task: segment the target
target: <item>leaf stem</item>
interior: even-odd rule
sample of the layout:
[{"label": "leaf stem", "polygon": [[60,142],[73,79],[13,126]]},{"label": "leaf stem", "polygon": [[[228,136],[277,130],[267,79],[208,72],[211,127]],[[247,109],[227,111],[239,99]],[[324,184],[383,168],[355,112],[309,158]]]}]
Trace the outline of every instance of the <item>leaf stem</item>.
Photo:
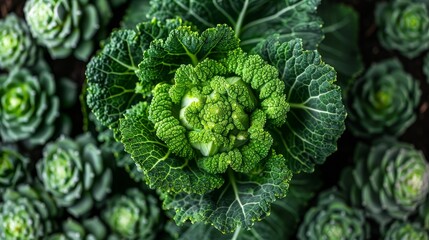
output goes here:
[{"label": "leaf stem", "polygon": [[235,26],[235,29],[234,29],[237,36],[240,36],[241,30],[242,25],[244,20],[245,14],[246,14],[249,3],[249,0],[246,0],[244,3],[242,10],[240,13],[239,17]]},{"label": "leaf stem", "polygon": [[302,1],[300,2],[299,2],[284,8],[280,11],[272,15],[268,16],[267,17],[258,19],[252,22],[251,22],[244,27],[243,26],[243,30],[246,29],[253,27],[257,25],[261,24],[274,20],[278,18],[282,15],[291,10],[304,3],[306,1]]},{"label": "leaf stem", "polygon": [[235,198],[239,205],[242,211],[243,217],[246,218],[246,213],[245,213],[243,204],[241,202],[240,197],[238,193],[239,192],[238,189],[235,178],[233,172],[233,171],[230,167],[228,170],[228,176],[230,180],[231,185],[233,189]]},{"label": "leaf stem", "polygon": [[235,231],[233,237],[232,236],[231,240],[235,240],[238,239],[239,234],[241,230],[241,226],[239,226]]}]

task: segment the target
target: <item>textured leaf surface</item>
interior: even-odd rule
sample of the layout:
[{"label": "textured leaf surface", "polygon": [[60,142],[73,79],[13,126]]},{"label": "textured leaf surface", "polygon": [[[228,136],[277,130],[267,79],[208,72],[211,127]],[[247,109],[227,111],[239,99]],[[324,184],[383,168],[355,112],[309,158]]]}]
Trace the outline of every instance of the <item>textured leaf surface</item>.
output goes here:
[{"label": "textured leaf surface", "polygon": [[303,171],[310,172],[314,170],[314,165],[323,163],[327,157],[337,149],[336,142],[345,129],[344,121],[346,116],[346,112],[341,99],[341,89],[334,84],[336,77],[336,72],[332,67],[323,63],[318,51],[303,51],[302,41],[298,39],[283,43],[274,35],[258,46],[256,50],[265,60],[279,69],[280,77],[285,83],[285,89],[287,101],[290,105],[290,109],[288,113],[286,123],[281,127],[272,131],[273,136],[278,139],[276,150],[284,155],[291,169],[295,172]]},{"label": "textured leaf surface", "polygon": [[219,177],[203,172],[195,166],[191,165],[192,163],[179,158],[175,158],[169,151],[166,145],[162,141],[157,138],[153,124],[148,119],[147,105],[144,101],[135,106],[125,114],[125,118],[121,119],[120,124],[122,139],[125,149],[142,169],[148,185],[152,188],[156,188],[165,192],[178,192],[196,193],[201,194],[219,187],[223,184],[223,179]]},{"label": "textured leaf surface", "polygon": [[164,207],[175,210],[176,214],[174,218],[179,225],[189,219],[192,222],[203,222],[212,225],[222,232],[229,233],[241,228],[244,229],[250,229],[253,225],[255,221],[259,221],[269,214],[271,203],[277,199],[285,196],[289,187],[289,182],[292,176],[291,172],[285,164],[285,159],[280,155],[272,155],[268,159],[260,172],[256,172],[250,175],[241,175],[228,172],[227,183],[220,189],[216,191],[202,195],[181,193],[177,194],[164,194]]},{"label": "textured leaf surface", "polygon": [[212,59],[217,59],[226,56],[226,53],[239,47],[239,40],[232,29],[226,25],[218,25],[217,27],[208,29],[200,34],[189,26],[183,26],[171,31],[166,39],[161,39],[153,41],[150,47],[145,53],[144,59],[139,66],[137,74],[145,87],[149,84],[155,85],[155,83],[170,81],[174,76],[175,71],[183,64],[189,64],[196,65],[203,60],[208,57]]},{"label": "textured leaf surface", "polygon": [[222,239],[236,239],[240,240],[261,239],[289,239],[295,232],[309,200],[313,198],[315,194],[321,186],[319,176],[315,174],[299,174],[301,175],[296,175],[292,178],[287,196],[274,202],[272,205],[271,214],[266,218],[260,222],[257,222],[252,229],[248,230],[241,228],[230,234],[223,234],[216,229],[208,225],[202,223],[188,224],[179,229],[180,240],[192,240],[197,239],[201,240]]},{"label": "textured leaf surface", "polygon": [[138,79],[134,71],[137,70],[137,65],[143,60],[143,53],[148,47],[152,40],[166,37],[169,31],[182,24],[181,20],[170,20],[163,23],[154,20],[152,21],[139,24],[135,30],[120,30],[112,33],[109,39],[104,46],[100,53],[93,57],[87,66],[86,74],[88,86],[88,90],[87,103],[99,121],[104,125],[113,129],[117,129],[119,119],[126,110],[136,103],[142,100],[148,93],[143,91],[143,95],[136,93],[136,86]]},{"label": "textured leaf surface", "polygon": [[153,0],[151,3],[151,10],[148,15],[154,16],[160,19],[168,19],[177,15],[196,24],[201,29],[212,27],[216,24],[223,23],[230,25],[234,29],[241,41],[241,46],[246,49],[253,47],[268,36],[274,33],[279,33],[283,40],[290,40],[297,37],[303,38],[306,47],[314,49],[322,39],[323,35],[321,28],[321,22],[315,13],[321,0],[290,0],[286,1],[280,0],[228,0],[224,1],[210,0],[199,1],[187,0]]},{"label": "textured leaf surface", "polygon": [[325,36],[318,49],[325,62],[333,66],[337,72],[338,84],[343,87],[347,87],[351,81],[363,71],[364,67],[363,62],[361,58],[360,51],[358,44],[359,18],[357,13],[354,9],[343,4],[333,4],[330,2],[325,1],[318,10],[318,14],[323,19],[324,25],[323,29]]},{"label": "textured leaf surface", "polygon": [[145,46],[149,43],[144,43],[133,30],[120,30],[113,32],[109,40],[100,53],[92,59],[87,66],[86,74],[88,86],[87,102],[92,111],[102,124],[110,127],[117,126],[119,118],[129,107],[142,99],[142,96],[136,94],[135,89],[138,78],[133,71],[137,68],[136,64],[142,60],[143,53]]}]

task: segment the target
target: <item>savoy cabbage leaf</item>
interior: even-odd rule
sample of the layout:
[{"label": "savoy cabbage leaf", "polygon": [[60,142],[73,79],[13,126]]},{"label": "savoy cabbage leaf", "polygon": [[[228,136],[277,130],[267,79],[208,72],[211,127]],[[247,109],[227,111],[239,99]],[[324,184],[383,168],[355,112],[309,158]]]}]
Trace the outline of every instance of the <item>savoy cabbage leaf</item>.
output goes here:
[{"label": "savoy cabbage leaf", "polygon": [[289,189],[286,197],[278,200],[271,204],[271,214],[261,221],[256,223],[250,230],[243,228],[236,229],[233,233],[223,234],[210,225],[202,223],[186,224],[172,228],[171,224],[166,226],[166,230],[172,235],[176,235],[179,240],[190,240],[197,239],[201,240],[220,239],[235,239],[239,240],[262,239],[290,239],[295,233],[306,209],[309,202],[315,195],[321,186],[320,176],[319,172],[308,174],[306,173],[294,175],[289,184]]},{"label": "savoy cabbage leaf", "polygon": [[279,144],[274,148],[285,157],[291,169],[295,172],[305,171],[310,172],[314,170],[314,165],[323,163],[327,157],[336,150],[336,142],[345,129],[344,121],[346,117],[346,111],[341,99],[341,88],[334,84],[336,77],[336,73],[334,69],[322,61],[320,54],[316,51],[304,51],[301,40],[297,39],[282,43],[278,36],[274,35],[258,45],[255,50],[269,63],[276,66],[286,86],[286,99],[290,106],[286,123],[280,128],[273,129],[272,133]]},{"label": "savoy cabbage leaf", "polygon": [[124,112],[132,106],[145,98],[146,92],[141,93],[135,89],[138,88],[138,78],[134,72],[138,69],[138,65],[143,59],[143,52],[148,48],[151,41],[155,39],[166,37],[169,31],[183,24],[180,19],[165,21],[165,24],[155,20],[148,22],[144,22],[138,25],[135,30],[120,29],[112,33],[109,39],[104,43],[101,51],[88,63],[86,72],[87,84],[87,104],[100,122],[117,133],[118,123]]},{"label": "savoy cabbage leaf", "polygon": [[224,1],[214,0],[204,0],[200,1],[188,0],[151,0],[151,9],[147,15],[161,19],[166,19],[174,17],[178,15],[185,19],[194,23],[201,29],[212,27],[220,23],[224,23],[232,26],[237,35],[241,40],[241,47],[244,49],[249,49],[267,37],[275,33],[280,34],[281,39],[286,41],[296,38],[302,38],[306,48],[315,49],[318,44],[322,39],[323,35],[321,27],[322,23],[316,13],[320,0],[231,0]]},{"label": "savoy cabbage leaf", "polygon": [[246,175],[234,174],[231,169],[227,174],[227,184],[225,184],[218,190],[201,195],[197,194],[177,193],[179,194],[164,194],[164,207],[173,209],[177,212],[174,218],[177,223],[182,223],[189,219],[192,222],[204,222],[209,223],[222,232],[227,233],[242,229],[249,229],[253,226],[254,222],[269,214],[271,203],[277,199],[286,196],[292,174],[286,165],[283,156],[273,153],[260,168],[260,172]]},{"label": "savoy cabbage leaf", "polygon": [[122,135],[122,141],[127,152],[130,153],[136,163],[143,171],[146,182],[151,188],[157,188],[163,191],[181,192],[190,193],[197,193],[201,194],[219,187],[223,184],[222,178],[205,172],[198,169],[193,162],[173,157],[166,144],[161,141],[156,135],[152,122],[148,120],[148,106],[146,102],[140,102],[127,112],[124,117],[120,122],[120,127]]}]

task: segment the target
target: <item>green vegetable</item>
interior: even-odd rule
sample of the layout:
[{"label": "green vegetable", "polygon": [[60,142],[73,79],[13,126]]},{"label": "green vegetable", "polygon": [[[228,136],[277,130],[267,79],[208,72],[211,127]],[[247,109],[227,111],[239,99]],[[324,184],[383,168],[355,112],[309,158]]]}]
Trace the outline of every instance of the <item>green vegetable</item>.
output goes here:
[{"label": "green vegetable", "polygon": [[[87,94],[87,104],[101,124],[108,127],[113,130],[116,135],[118,132],[119,120],[125,111],[138,102],[143,100],[145,96],[142,96],[137,90],[141,86],[137,84],[139,80],[135,73],[138,68],[138,64],[143,60],[143,52],[148,48],[150,43],[155,37],[162,38],[167,36],[169,31],[183,24],[180,19],[172,20],[162,23],[154,19],[153,21],[143,23],[137,26],[135,30],[122,30],[114,31],[106,41],[104,46],[100,53],[93,57],[87,66],[86,75],[88,83]],[[146,91],[152,91],[149,86]]]},{"label": "green vegetable", "polygon": [[363,211],[359,209],[348,206],[347,204],[341,195],[336,189],[331,189],[333,190],[326,191],[320,194],[316,206],[309,209],[305,215],[304,219],[300,226],[297,237],[302,240],[305,239],[326,239],[330,240],[345,239],[367,239],[369,227],[366,223]]},{"label": "green vegetable", "polygon": [[101,240],[106,239],[107,233],[106,227],[104,225],[97,217],[92,217],[94,218],[85,219],[77,221],[70,218],[63,222],[61,229],[61,233],[56,233],[51,235],[46,239],[51,240]]},{"label": "green vegetable", "polygon": [[302,40],[282,41],[279,35],[269,37],[249,54],[239,48],[239,40],[233,30],[226,25],[221,25],[199,32],[189,23],[174,19],[164,22],[155,20],[139,24],[135,30],[121,30],[114,32],[98,55],[91,60],[87,68],[88,91],[87,102],[99,121],[113,130],[116,138],[124,144],[125,149],[141,169],[148,185],[160,191],[166,208],[175,210],[175,222],[180,223],[187,221],[209,223],[223,232],[233,232],[251,228],[255,221],[261,219],[268,214],[272,202],[286,195],[292,171],[313,171],[315,164],[323,163],[326,157],[336,150],[336,141],[344,130],[345,111],[341,99],[340,89],[333,84],[336,79],[334,69],[322,62],[319,54],[315,51],[303,51]]},{"label": "green vegetable", "polygon": [[216,24],[227,24],[233,28],[236,34],[240,39],[240,45],[244,50],[249,50],[268,37],[274,34],[279,34],[279,38],[283,41],[287,41],[296,38],[302,38],[305,49],[315,49],[323,38],[322,26],[322,22],[316,14],[317,8],[321,1],[319,0],[295,0],[291,1],[277,0],[230,0],[220,1],[204,0],[200,1],[184,0],[150,0],[151,8],[147,16],[154,17],[161,20],[164,20],[178,16],[197,25],[202,30],[216,26]]},{"label": "green vegetable", "polygon": [[367,146],[363,144],[358,145],[355,151],[354,160],[356,164],[354,168],[343,171],[343,178],[341,183],[344,190],[349,193],[350,200],[356,206],[362,206],[365,210],[368,216],[374,219],[383,227],[393,219],[406,220],[409,215],[416,211],[417,207],[423,203],[428,192],[429,188],[429,167],[422,152],[417,150],[411,145],[398,142],[392,139],[380,139],[371,146]]},{"label": "green vegetable", "polygon": [[428,240],[429,236],[427,232],[418,225],[420,224],[416,223],[403,222],[395,221],[389,228],[384,235],[383,239],[388,240],[394,239],[411,240]]},{"label": "green vegetable", "polygon": [[136,188],[126,190],[125,194],[118,194],[107,200],[104,211],[102,213],[103,220],[106,222],[113,234],[108,239],[156,239],[158,230],[160,229],[162,225],[160,221],[161,216],[161,212],[157,202],[156,198],[148,194],[144,193],[140,190]]},{"label": "green vegetable", "polygon": [[53,231],[54,227],[54,219],[58,214],[58,210],[52,199],[38,187],[31,187],[28,185],[19,185],[16,190],[9,189],[2,196],[4,202],[0,203],[0,239],[21,239],[25,240],[30,239],[40,239]]},{"label": "green vegetable", "polygon": [[16,67],[30,66],[34,64],[38,56],[37,52],[37,46],[33,44],[33,40],[29,31],[28,27],[24,21],[16,16],[15,14],[11,13],[6,16],[5,18],[0,20],[0,68],[10,69]]},{"label": "green vegetable", "polygon": [[67,207],[67,211],[74,216],[81,216],[90,210],[93,206],[94,202],[101,202],[109,192],[112,179],[112,171],[106,166],[107,162],[103,161],[100,150],[96,146],[94,141],[89,134],[79,136],[74,140],[62,137],[56,141],[46,145],[43,152],[43,159],[37,163],[37,173],[47,192],[51,193],[58,205],[62,207]]},{"label": "green vegetable", "polygon": [[44,143],[53,136],[55,128],[54,124],[59,114],[59,99],[55,94],[56,86],[52,75],[47,68],[41,69],[35,74],[26,69],[15,68],[8,75],[0,75],[0,135],[5,142],[12,142],[22,140],[26,141],[33,145]]},{"label": "green vegetable", "polygon": [[235,239],[239,240],[250,239],[294,239],[293,235],[295,234],[302,216],[304,215],[308,203],[315,195],[318,190],[321,186],[321,180],[318,174],[313,173],[311,174],[298,174],[294,176],[290,183],[290,188],[287,196],[274,202],[271,206],[271,214],[261,221],[256,223],[250,231],[242,228],[238,231],[228,234],[223,234],[211,226],[201,223],[189,224],[179,227],[171,222],[167,222],[165,230],[173,239],[188,240],[198,239],[200,240],[223,239]]},{"label": "green vegetable", "polygon": [[0,146],[0,194],[2,194],[6,188],[13,187],[19,182],[25,179],[28,173],[27,167],[29,162],[27,158],[21,155],[14,146],[10,146],[4,145],[6,146]]},{"label": "green vegetable", "polygon": [[375,64],[370,67],[362,78],[355,82],[351,89],[347,101],[349,118],[348,126],[354,135],[362,137],[374,137],[384,135],[399,136],[416,120],[416,109],[420,100],[421,92],[418,82],[409,74],[404,71],[400,62],[396,59],[389,59]]},{"label": "green vegetable", "polygon": [[428,5],[423,1],[412,1],[397,0],[389,2],[382,2],[377,4],[375,13],[376,23],[378,27],[378,37],[383,47],[389,50],[397,50],[404,56],[410,59],[416,57],[421,53],[429,48],[429,31],[426,30],[429,28],[429,20]]},{"label": "green vegetable", "polygon": [[77,58],[81,60],[86,60],[92,52],[93,48],[93,38],[99,29],[106,25],[111,16],[110,6],[106,0],[30,0],[25,3],[24,11],[26,19],[33,37],[37,39],[39,44],[47,48],[52,58],[56,59],[65,58],[73,54]]}]

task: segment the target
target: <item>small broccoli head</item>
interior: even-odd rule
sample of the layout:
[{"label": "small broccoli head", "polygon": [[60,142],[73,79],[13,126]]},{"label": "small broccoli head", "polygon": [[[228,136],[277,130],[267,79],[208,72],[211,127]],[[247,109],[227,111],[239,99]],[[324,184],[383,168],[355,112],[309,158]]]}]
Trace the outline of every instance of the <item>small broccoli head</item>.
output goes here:
[{"label": "small broccoli head", "polygon": [[266,129],[267,124],[280,125],[285,121],[288,105],[285,99],[284,88],[284,83],[277,78],[278,74],[277,70],[267,64],[258,56],[247,55],[240,50],[230,52],[225,59],[218,61],[208,59],[195,66],[185,65],[179,68],[176,73],[173,85],[163,83],[156,86],[153,92],[154,97],[150,107],[149,118],[154,123],[158,137],[166,143],[172,153],[185,158],[197,158],[199,167],[211,173],[223,173],[229,166],[237,172],[248,172],[255,167],[258,162],[267,156],[274,140]]}]

